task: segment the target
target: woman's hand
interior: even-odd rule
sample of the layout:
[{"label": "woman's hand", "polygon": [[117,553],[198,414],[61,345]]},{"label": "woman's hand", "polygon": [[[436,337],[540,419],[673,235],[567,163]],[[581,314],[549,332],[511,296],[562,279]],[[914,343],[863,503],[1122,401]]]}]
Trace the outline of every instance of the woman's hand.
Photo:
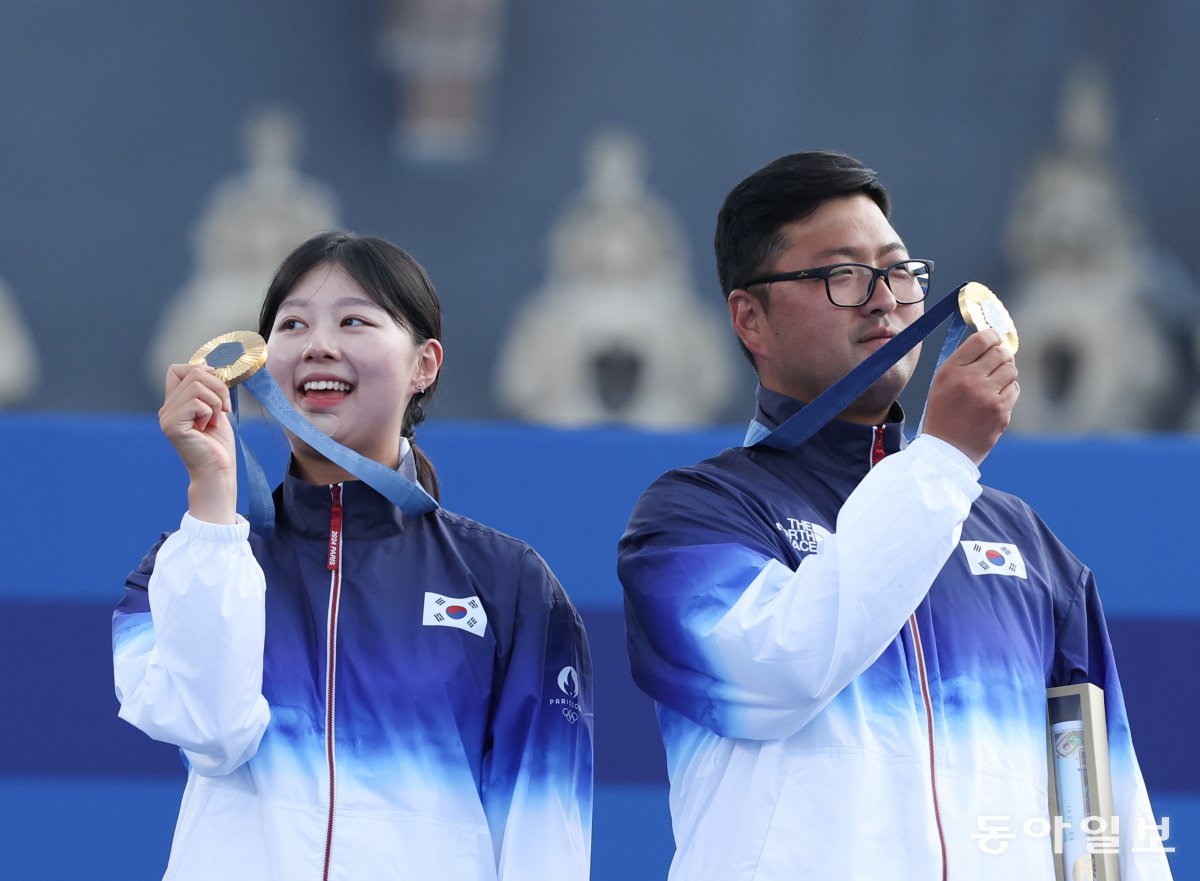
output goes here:
[{"label": "woman's hand", "polygon": [[236,522],[236,454],[234,433],[228,415],[231,410],[230,390],[208,367],[174,363],[167,370],[164,402],[159,411],[160,428],[174,447],[187,469],[191,482],[189,489],[189,512],[198,519],[210,522],[231,524]]}]

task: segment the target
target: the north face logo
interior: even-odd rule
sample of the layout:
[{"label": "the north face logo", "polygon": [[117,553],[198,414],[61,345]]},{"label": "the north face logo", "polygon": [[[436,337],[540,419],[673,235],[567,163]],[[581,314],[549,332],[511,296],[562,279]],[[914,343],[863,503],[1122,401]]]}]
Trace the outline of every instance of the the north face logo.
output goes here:
[{"label": "the north face logo", "polygon": [[785,536],[794,549],[802,553],[816,553],[820,544],[830,533],[824,528],[809,521],[788,517],[786,526],[778,522],[775,525]]}]

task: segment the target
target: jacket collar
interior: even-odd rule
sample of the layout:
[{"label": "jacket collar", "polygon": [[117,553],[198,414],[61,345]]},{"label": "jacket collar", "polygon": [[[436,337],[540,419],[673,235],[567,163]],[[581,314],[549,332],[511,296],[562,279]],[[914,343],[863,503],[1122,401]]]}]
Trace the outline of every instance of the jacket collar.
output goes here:
[{"label": "jacket collar", "polygon": [[[878,428],[882,428],[884,449],[887,455],[904,448],[907,443],[904,433],[904,415],[899,403],[894,403],[883,426],[873,426],[834,420],[825,425],[796,451],[775,451],[787,456],[797,455],[804,462],[819,467],[846,469],[865,474],[871,467],[872,455]],[[772,430],[805,407],[804,402],[767,389],[759,385],[756,395],[756,419]]]},{"label": "jacket collar", "polygon": [[[285,481],[276,491],[279,522],[292,531],[309,536],[325,536],[329,533],[333,495],[331,485],[309,483],[298,477],[290,460]],[[340,483],[343,514],[343,532],[349,538],[381,538],[401,532],[410,518],[367,484],[359,479]],[[402,439],[400,451],[401,460],[399,471],[414,483],[417,479],[414,457],[407,439]]]}]

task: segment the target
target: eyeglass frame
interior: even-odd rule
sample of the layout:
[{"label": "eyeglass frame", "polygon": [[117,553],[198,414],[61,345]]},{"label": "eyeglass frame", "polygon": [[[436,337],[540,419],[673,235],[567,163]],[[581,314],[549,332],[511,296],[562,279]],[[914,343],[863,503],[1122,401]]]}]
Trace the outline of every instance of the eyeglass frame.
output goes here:
[{"label": "eyeglass frame", "polygon": [[[858,308],[868,303],[873,295],[877,281],[882,278],[889,291],[895,295],[887,278],[889,272],[906,263],[922,263],[928,267],[927,276],[931,279],[935,263],[931,260],[916,258],[906,258],[881,269],[863,263],[853,262],[842,262],[819,267],[797,270],[756,278],[738,287],[745,289],[761,284],[769,284],[782,281],[805,280],[823,280],[828,301],[837,308]],[[860,302],[853,304],[842,304],[834,301],[829,283],[830,271],[846,266],[861,267],[870,271],[872,275],[866,295]],[[924,302],[928,295],[928,284],[919,300],[902,301],[897,298],[897,304],[908,305]]]}]

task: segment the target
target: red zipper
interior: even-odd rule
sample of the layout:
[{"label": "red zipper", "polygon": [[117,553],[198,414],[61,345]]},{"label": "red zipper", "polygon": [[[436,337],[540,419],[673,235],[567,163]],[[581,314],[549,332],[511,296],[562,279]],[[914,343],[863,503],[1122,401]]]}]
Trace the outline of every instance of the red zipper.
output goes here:
[{"label": "red zipper", "polygon": [[934,814],[941,852],[942,864],[942,881],[948,881],[948,862],[943,825],[941,820],[936,778],[934,722],[932,705],[922,643],[915,613],[910,615],[908,623],[913,639],[918,669],[919,680],[926,718],[930,766],[930,780]]},{"label": "red zipper", "polygon": [[873,426],[873,439],[871,453],[871,466],[873,467],[879,463],[887,454],[884,444],[885,432],[884,426]]},{"label": "red zipper", "polygon": [[331,574],[327,629],[327,667],[325,691],[325,747],[328,777],[328,808],[323,875],[323,881],[328,881],[330,874],[334,829],[336,782],[335,743],[335,680],[337,625],[341,580],[341,554],[343,534],[343,511],[341,498],[342,486],[334,484],[331,488],[332,499],[327,566]]},{"label": "red zipper", "polygon": [[[936,776],[934,723],[932,704],[922,642],[915,613],[909,616],[908,624],[913,640],[917,664],[919,683],[925,712],[930,766],[930,781],[934,815],[940,845],[942,865],[942,881],[948,881],[948,860],[937,789]],[[882,460],[886,454],[884,443],[885,430],[883,426],[874,426],[871,456],[872,467]]]}]

